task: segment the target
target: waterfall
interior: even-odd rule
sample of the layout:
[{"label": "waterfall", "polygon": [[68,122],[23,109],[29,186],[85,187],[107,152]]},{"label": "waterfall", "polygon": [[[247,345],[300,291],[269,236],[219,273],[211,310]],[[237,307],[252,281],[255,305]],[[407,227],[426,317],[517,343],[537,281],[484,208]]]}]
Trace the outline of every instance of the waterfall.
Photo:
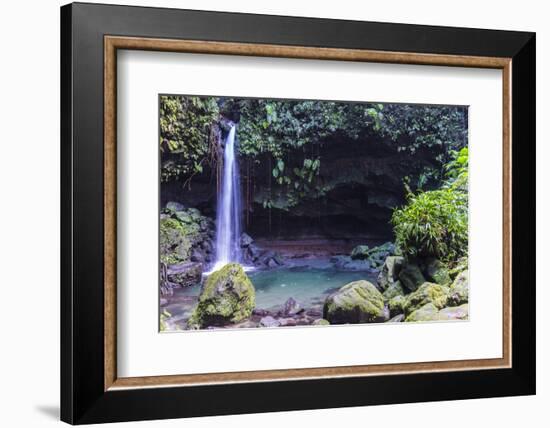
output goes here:
[{"label": "waterfall", "polygon": [[241,261],[240,241],[241,231],[241,194],[240,177],[237,160],[235,154],[235,140],[236,128],[233,124],[224,143],[223,165],[221,187],[218,192],[217,199],[216,238],[215,246],[216,256],[214,271],[228,263]]}]

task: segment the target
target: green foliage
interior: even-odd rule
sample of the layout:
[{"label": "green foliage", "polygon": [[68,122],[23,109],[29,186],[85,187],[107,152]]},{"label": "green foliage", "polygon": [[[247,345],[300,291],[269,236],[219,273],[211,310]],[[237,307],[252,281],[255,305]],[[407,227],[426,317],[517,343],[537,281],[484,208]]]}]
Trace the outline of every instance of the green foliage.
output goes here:
[{"label": "green foliage", "polygon": [[450,178],[441,189],[413,194],[409,192],[407,205],[393,211],[392,220],[397,244],[405,256],[426,258],[433,257],[446,261],[453,261],[467,254],[468,236],[467,158],[467,150],[454,153],[455,157],[446,169],[451,172]]},{"label": "green foliage", "polygon": [[211,97],[202,98],[193,96],[160,96],[160,149],[171,156],[163,156],[161,175],[163,182],[182,176],[187,176],[193,173],[199,173],[203,171],[203,164],[209,151],[210,140],[212,128],[219,115],[219,110],[215,98]]}]

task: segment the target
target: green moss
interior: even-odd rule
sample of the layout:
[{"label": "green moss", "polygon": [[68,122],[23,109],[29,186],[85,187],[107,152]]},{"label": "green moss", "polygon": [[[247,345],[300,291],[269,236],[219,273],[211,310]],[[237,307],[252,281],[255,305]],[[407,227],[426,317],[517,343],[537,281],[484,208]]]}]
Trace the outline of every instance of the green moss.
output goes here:
[{"label": "green moss", "polygon": [[438,284],[426,282],[415,291],[408,296],[404,308],[406,316],[417,310],[428,303],[433,304],[436,308],[440,309],[446,306],[449,295],[449,288]]},{"label": "green moss", "polygon": [[405,290],[401,284],[401,283],[398,279],[398,281],[391,283],[383,293],[383,295],[386,300],[390,300],[395,297],[398,296],[402,296],[405,294]]},{"label": "green moss", "polygon": [[405,318],[405,322],[411,322],[434,321],[439,320],[439,309],[435,305],[431,303],[427,303],[427,304],[419,308],[411,313]]},{"label": "green moss", "polygon": [[404,313],[404,309],[406,302],[406,297],[402,295],[398,295],[389,300],[388,304],[388,308],[390,312],[390,316],[393,317],[399,314],[400,314]]},{"label": "green moss", "polygon": [[327,319],[331,324],[381,322],[385,319],[384,298],[374,285],[367,281],[362,280],[350,283],[344,286],[336,292],[326,298],[323,310],[323,318]]},{"label": "green moss", "polygon": [[204,239],[204,234],[201,234],[201,230],[205,230],[208,228],[202,226],[208,222],[206,217],[202,216],[198,210],[192,208],[176,212],[169,216],[165,216],[161,217],[159,234],[160,242],[160,261],[167,264],[173,264],[188,261],[193,246]]},{"label": "green moss", "polygon": [[188,323],[191,327],[195,325],[200,328],[208,326],[218,326],[242,321],[250,316],[255,306],[255,291],[253,285],[241,266],[236,263],[232,263],[213,273],[208,277],[201,291],[198,304],[193,313]]}]

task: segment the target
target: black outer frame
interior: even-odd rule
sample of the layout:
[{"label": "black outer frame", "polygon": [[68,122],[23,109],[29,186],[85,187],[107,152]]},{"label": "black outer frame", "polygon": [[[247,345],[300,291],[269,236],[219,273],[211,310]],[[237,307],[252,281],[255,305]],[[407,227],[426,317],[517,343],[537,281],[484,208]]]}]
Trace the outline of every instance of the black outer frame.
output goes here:
[{"label": "black outer frame", "polygon": [[[61,7],[61,421],[77,424],[308,409],[535,394],[535,33],[258,15],[75,3]],[[103,192],[103,35],[110,35],[362,49],[422,53],[503,57],[512,58],[512,297],[512,368],[506,369],[306,380],[104,391]]]}]

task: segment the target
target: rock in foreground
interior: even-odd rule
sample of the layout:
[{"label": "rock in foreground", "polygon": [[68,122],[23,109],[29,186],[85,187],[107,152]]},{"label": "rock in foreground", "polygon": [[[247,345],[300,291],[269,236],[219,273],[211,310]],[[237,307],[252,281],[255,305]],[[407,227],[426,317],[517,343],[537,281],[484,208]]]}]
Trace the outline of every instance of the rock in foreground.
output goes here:
[{"label": "rock in foreground", "polygon": [[232,323],[238,323],[251,316],[253,310],[255,305],[255,291],[253,285],[241,266],[235,263],[232,263],[213,273],[207,279],[200,294],[198,304],[193,313],[188,323],[191,328],[201,328],[211,326],[221,326]]},{"label": "rock in foreground", "polygon": [[416,311],[427,304],[431,304],[439,310],[446,306],[449,294],[449,290],[448,287],[433,283],[426,282],[412,293],[408,295],[404,307],[404,311],[407,316]]},{"label": "rock in foreground", "polygon": [[344,286],[334,293],[327,297],[323,310],[323,318],[334,324],[359,323],[384,322],[389,317],[384,306],[384,299],[382,295],[374,285],[367,281],[362,280],[350,283]]}]

